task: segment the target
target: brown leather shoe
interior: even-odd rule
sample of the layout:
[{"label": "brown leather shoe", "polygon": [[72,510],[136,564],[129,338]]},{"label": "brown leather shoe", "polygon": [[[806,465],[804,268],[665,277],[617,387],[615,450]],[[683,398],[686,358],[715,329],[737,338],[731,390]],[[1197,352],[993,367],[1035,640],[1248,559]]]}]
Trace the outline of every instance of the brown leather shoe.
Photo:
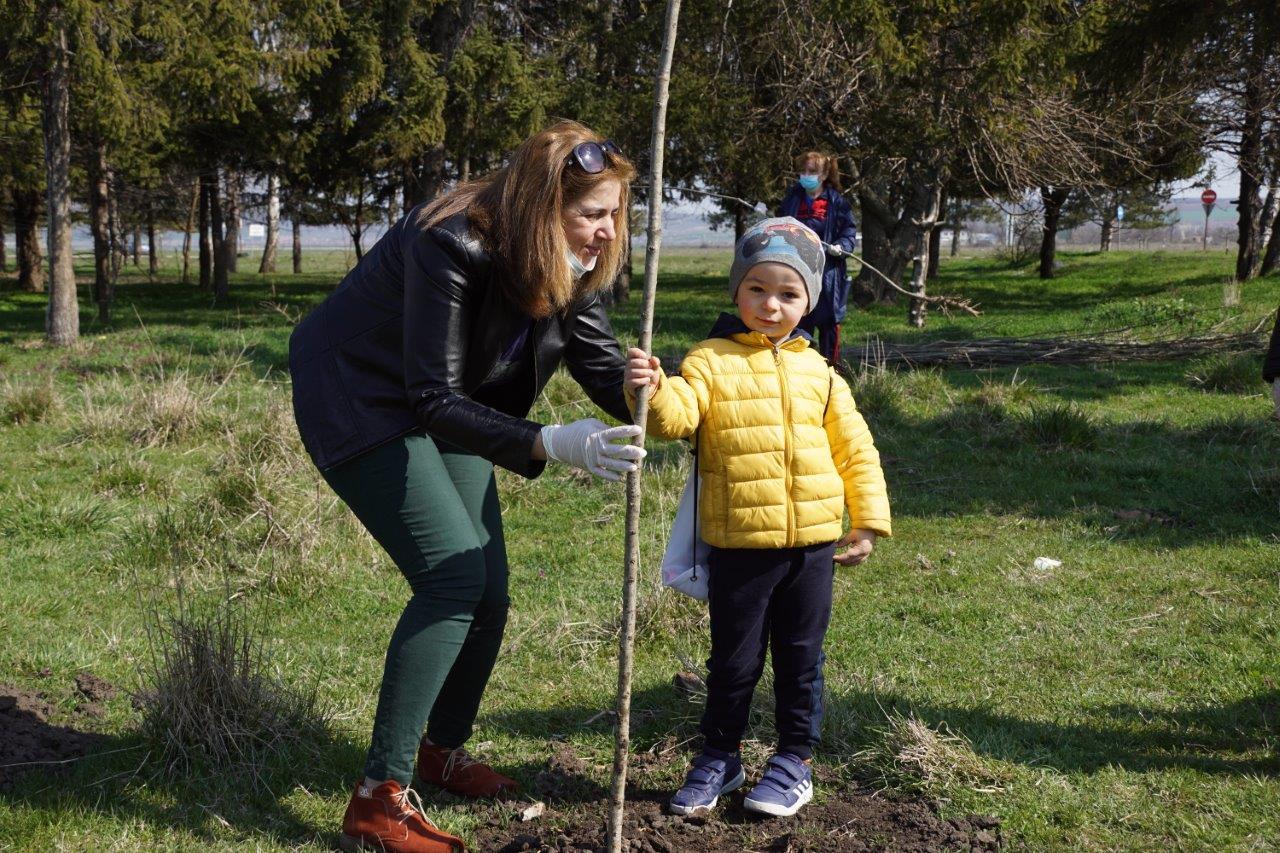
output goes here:
[{"label": "brown leather shoe", "polygon": [[343,851],[376,850],[391,853],[464,853],[466,846],[461,839],[438,829],[423,813],[421,801],[412,789],[402,789],[398,782],[390,779],[372,790],[362,782],[358,782],[345,814],[339,844]]},{"label": "brown leather shoe", "polygon": [[518,789],[518,782],[497,772],[488,765],[471,758],[462,747],[451,749],[431,744],[424,738],[420,744],[417,768],[419,777],[422,781],[445,789],[461,796],[480,798],[491,798],[504,794],[514,794]]}]

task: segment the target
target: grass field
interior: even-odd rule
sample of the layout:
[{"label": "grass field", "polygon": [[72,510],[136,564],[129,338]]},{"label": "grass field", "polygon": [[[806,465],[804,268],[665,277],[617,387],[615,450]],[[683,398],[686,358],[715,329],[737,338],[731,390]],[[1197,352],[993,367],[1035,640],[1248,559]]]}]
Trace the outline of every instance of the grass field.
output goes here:
[{"label": "grass field", "polygon": [[[1276,849],[1280,843],[1280,431],[1257,373],[1261,353],[1191,362],[907,373],[861,372],[853,386],[885,457],[897,531],[862,569],[840,571],[828,653],[828,718],[819,763],[832,784],[867,785],[939,799],[944,813],[989,812],[1030,849]],[[82,300],[83,342],[65,351],[42,345],[43,297],[0,291],[0,683],[45,693],[57,722],[103,733],[95,753],[58,775],[36,770],[0,796],[0,846],[21,849],[326,849],[332,842],[367,738],[386,640],[407,594],[401,577],[311,468],[293,433],[285,353],[292,323],[337,283],[344,255],[309,257],[307,275],[234,276],[231,306],[219,308],[168,270],[155,282],[129,276],[120,286],[111,327],[96,326],[94,306]],[[563,741],[606,783],[613,738],[605,716],[614,689],[623,511],[622,489],[553,468],[533,483],[500,473],[512,569],[512,620],[473,742],[478,752],[528,784]],[[907,330],[902,307],[850,314],[845,340],[1049,336],[1131,327],[1138,336],[1250,328],[1280,302],[1280,277],[1244,285],[1239,306],[1222,307],[1229,258],[1186,253],[1064,254],[1061,277],[1051,283],[981,258],[946,263],[936,290],[970,298],[985,309],[982,318],[932,316],[924,332]],[[291,748],[254,778],[211,773],[199,763],[167,774],[127,692],[105,701],[97,719],[76,712],[75,674],[89,671],[128,692],[141,689],[165,615],[230,599],[254,621],[284,682],[316,693],[327,718],[324,733]],[[656,565],[688,462],[679,446],[654,442],[645,480],[644,565],[634,709],[636,750],[690,741],[701,707],[672,689],[671,675],[707,653],[704,610],[656,588]],[[728,252],[666,252],[654,350],[675,355],[700,338],[723,306]],[[469,836],[495,812],[443,796],[428,797],[429,812],[445,827]],[[592,412],[576,385],[558,375],[533,417],[565,420]],[[679,751],[636,771],[639,783],[660,789],[678,783],[686,757]],[[757,759],[769,749],[769,689],[760,689],[748,753]],[[634,340],[638,299],[614,312],[621,338]],[[1062,561],[1053,569],[1034,568],[1041,555]]]}]

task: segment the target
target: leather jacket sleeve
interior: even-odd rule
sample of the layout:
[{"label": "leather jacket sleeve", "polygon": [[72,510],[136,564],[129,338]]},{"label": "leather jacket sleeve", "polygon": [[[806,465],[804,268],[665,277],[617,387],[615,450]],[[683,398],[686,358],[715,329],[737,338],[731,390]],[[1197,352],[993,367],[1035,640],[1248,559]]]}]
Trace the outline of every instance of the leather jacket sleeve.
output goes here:
[{"label": "leather jacket sleeve", "polygon": [[421,425],[431,434],[531,479],[541,473],[546,463],[530,456],[540,429],[540,424],[510,416],[471,400],[462,390],[471,314],[479,301],[477,289],[470,286],[474,267],[468,248],[457,236],[440,227],[427,230],[408,229],[402,249],[404,264],[404,377],[406,398]]},{"label": "leather jacket sleeve", "polygon": [[632,423],[632,416],[623,394],[625,363],[621,349],[613,332],[598,294],[593,294],[585,299],[578,311],[566,344],[564,359],[571,375],[596,405],[622,423]]}]

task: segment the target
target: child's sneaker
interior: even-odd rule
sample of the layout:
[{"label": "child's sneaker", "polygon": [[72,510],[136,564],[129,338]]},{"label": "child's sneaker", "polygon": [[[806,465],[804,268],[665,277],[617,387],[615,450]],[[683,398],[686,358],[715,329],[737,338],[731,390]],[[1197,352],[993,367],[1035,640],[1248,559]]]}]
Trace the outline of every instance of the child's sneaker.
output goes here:
[{"label": "child's sneaker", "polygon": [[690,815],[701,810],[708,810],[716,806],[719,796],[737,789],[745,782],[745,775],[740,758],[736,754],[705,747],[703,752],[695,758],[682,786],[671,799],[669,805],[671,812],[678,815]]},{"label": "child's sneaker", "polygon": [[793,815],[812,798],[813,789],[811,767],[798,757],[787,752],[778,752],[768,760],[766,771],[760,781],[745,798],[744,807],[749,810],[774,816],[785,817]]}]

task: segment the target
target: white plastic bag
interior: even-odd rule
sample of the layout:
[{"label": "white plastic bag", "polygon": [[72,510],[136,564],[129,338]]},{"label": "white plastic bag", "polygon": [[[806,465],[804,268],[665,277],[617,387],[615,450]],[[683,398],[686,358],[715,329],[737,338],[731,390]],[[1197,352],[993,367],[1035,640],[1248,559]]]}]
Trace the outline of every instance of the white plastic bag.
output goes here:
[{"label": "white plastic bag", "polygon": [[699,481],[696,455],[679,503],[669,536],[661,567],[663,585],[699,600],[706,600],[708,596],[708,579],[707,557],[711,548],[697,534],[697,496]]}]

